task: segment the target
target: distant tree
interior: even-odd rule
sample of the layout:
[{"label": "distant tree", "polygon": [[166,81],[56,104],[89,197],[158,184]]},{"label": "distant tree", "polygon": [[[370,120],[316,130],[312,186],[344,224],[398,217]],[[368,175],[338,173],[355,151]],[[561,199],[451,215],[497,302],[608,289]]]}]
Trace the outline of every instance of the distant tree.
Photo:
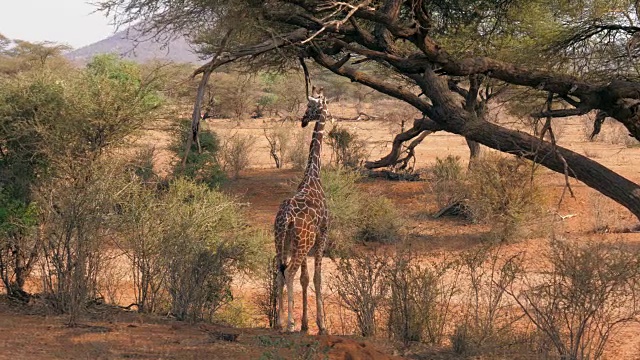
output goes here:
[{"label": "distant tree", "polygon": [[[208,75],[212,69],[235,60],[247,60],[249,65],[281,68],[295,64],[298,56],[303,56],[339,75],[401,100],[425,114],[401,136],[399,143],[416,138],[427,131],[445,131],[461,135],[467,139],[501,151],[530,159],[566,176],[576,178],[626,207],[640,218],[640,187],[592,160],[556,144],[550,119],[595,112],[599,124],[608,116],[624,124],[631,136],[640,140],[640,78],[636,65],[639,4],[633,0],[608,1],[496,0],[427,1],[423,0],[281,0],[265,1],[243,0],[172,1],[168,0],[102,0],[99,8],[115,15],[120,24],[147,23],[149,33],[188,32],[202,44],[203,54],[213,54],[223,35],[234,29],[227,51],[220,54],[194,73]],[[544,122],[539,138],[488,121],[483,117],[485,104],[507,85],[513,96],[527,92],[517,100],[538,108],[531,116]],[[551,141],[543,141],[545,134],[551,134]],[[383,162],[391,165],[394,158]]]}]

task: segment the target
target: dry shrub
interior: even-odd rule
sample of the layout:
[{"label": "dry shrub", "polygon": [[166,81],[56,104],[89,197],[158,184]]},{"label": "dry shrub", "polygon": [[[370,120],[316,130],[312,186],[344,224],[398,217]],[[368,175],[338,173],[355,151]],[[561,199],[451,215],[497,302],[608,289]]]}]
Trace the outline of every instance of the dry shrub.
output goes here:
[{"label": "dry shrub", "polygon": [[436,196],[436,201],[439,207],[442,208],[464,201],[466,189],[465,182],[465,174],[459,156],[448,155],[445,159],[436,158],[436,163],[431,167],[430,172],[432,177],[431,186],[431,190]]},{"label": "dry shrub", "polygon": [[399,133],[404,131],[412,126],[414,119],[420,116],[419,112],[416,112],[412,107],[402,106],[403,105],[398,106],[394,104],[393,110],[385,112],[381,115],[382,120],[385,122],[389,130],[389,133],[394,136]]},{"label": "dry shrub", "polygon": [[223,170],[231,173],[234,179],[239,178],[240,171],[246,169],[250,164],[250,156],[254,149],[253,148],[256,142],[256,138],[254,135],[246,134],[240,134],[236,133],[225,139],[222,146],[221,153],[223,166]]},{"label": "dry shrub", "polygon": [[401,218],[395,206],[391,200],[379,194],[368,194],[363,196],[359,205],[358,221],[358,230],[355,236],[355,240],[367,242],[393,243],[397,241],[400,235],[402,224]]},{"label": "dry shrub", "polygon": [[129,283],[128,278],[130,274],[130,270],[127,265],[127,259],[123,257],[120,253],[116,254],[108,253],[110,254],[103,259],[103,264],[102,269],[97,278],[97,285],[99,297],[103,299],[106,303],[117,305],[121,305],[123,299],[126,295]]},{"label": "dry shrub", "polygon": [[533,220],[537,220],[544,210],[543,205],[545,201],[542,190],[538,184],[530,162],[519,159],[502,157],[497,155],[486,155],[473,161],[470,167],[466,182],[467,188],[465,205],[473,220],[491,224],[491,229],[489,235],[493,241],[512,241],[524,237],[529,231],[527,225]]},{"label": "dry shrub", "polygon": [[597,242],[581,244],[553,239],[550,253],[546,259],[552,264],[549,271],[527,278],[518,291],[509,288],[510,294],[518,304],[529,319],[546,338],[548,345],[557,352],[561,359],[574,359],[581,360],[602,358],[608,340],[618,332],[623,325],[640,320],[640,310],[637,303],[640,274],[639,254],[621,246]]},{"label": "dry shrub", "polygon": [[530,162],[520,159],[503,157],[498,155],[488,154],[479,158],[472,160],[468,170],[464,173],[459,157],[448,156],[444,159],[437,159],[431,170],[432,177],[430,187],[435,194],[438,205],[442,208],[456,205],[458,210],[473,221],[490,224],[489,239],[493,241],[511,241],[516,240],[528,234],[530,230],[529,223],[543,214],[545,199]]},{"label": "dry shrub", "polygon": [[604,129],[605,131],[604,141],[614,144],[623,145],[628,147],[635,146],[639,144],[638,140],[631,136],[630,137],[629,131],[624,125],[618,122],[613,120],[609,120],[608,126]]},{"label": "dry shrub", "polygon": [[79,317],[85,310],[89,301],[99,298],[98,283],[98,275],[102,272],[107,254],[106,247],[112,227],[112,213],[115,205],[114,196],[125,184],[117,174],[118,168],[111,162],[98,161],[80,169],[70,164],[69,174],[53,179],[42,186],[37,193],[41,226],[42,245],[41,250],[41,265],[44,296],[49,306],[57,312],[69,314],[69,324],[75,325]]},{"label": "dry shrub", "polygon": [[278,169],[284,166],[285,162],[290,154],[291,149],[292,131],[291,126],[283,122],[280,122],[270,128],[264,130],[264,134],[269,144],[271,158],[274,160],[275,164]]},{"label": "dry shrub", "polygon": [[456,325],[455,331],[450,337],[453,350],[459,354],[470,355],[480,353],[486,354],[496,351],[502,351],[513,344],[514,324],[523,316],[513,310],[513,305],[509,300],[507,291],[520,276],[522,271],[522,254],[507,256],[501,253],[500,247],[482,247],[476,250],[467,251],[460,256],[462,271],[464,304],[464,318],[462,322]]},{"label": "dry shrub", "polygon": [[452,300],[458,289],[458,281],[460,266],[455,262],[443,261],[439,263],[430,263],[424,266],[412,255],[407,253],[400,253],[396,257],[393,265],[389,266],[386,276],[386,280],[390,286],[389,313],[387,326],[391,337],[404,343],[419,342],[435,345],[440,345],[446,336],[446,327],[452,314]]},{"label": "dry shrub", "polygon": [[335,165],[344,167],[353,168],[359,167],[366,157],[366,143],[357,137],[358,135],[346,128],[336,126],[329,131],[328,136],[328,145],[332,148],[335,164]]},{"label": "dry shrub", "polygon": [[305,129],[299,129],[293,133],[291,142],[291,146],[288,152],[287,159],[291,164],[293,169],[300,170],[305,168],[307,164],[308,159],[309,147],[309,131],[305,131]]},{"label": "dry shrub", "polygon": [[354,254],[348,257],[341,258],[338,263],[337,272],[329,286],[338,294],[342,306],[355,314],[357,326],[361,336],[375,336],[378,329],[378,321],[390,286],[384,279],[388,266],[386,257],[360,253],[360,255]]},{"label": "dry shrub", "polygon": [[275,256],[270,256],[271,260],[259,269],[258,276],[260,291],[258,295],[255,299],[255,305],[257,306],[259,314],[260,314],[266,317],[270,328],[275,328],[278,314],[277,311],[277,275],[279,270],[276,266]]},{"label": "dry shrub", "polygon": [[619,206],[612,200],[599,193],[594,193],[590,198],[592,213],[592,232],[601,234],[608,233],[619,230],[620,226],[619,216],[620,216]]},{"label": "dry shrub", "polygon": [[597,141],[630,147],[639,145],[638,140],[629,135],[629,132],[623,124],[612,119],[608,118],[602,123],[600,131],[592,140],[590,137],[594,128],[594,119],[585,116],[582,120],[582,130],[585,140],[592,141]]},{"label": "dry shrub", "polygon": [[586,148],[583,151],[585,156],[591,159],[601,158],[599,157],[601,157],[599,152],[596,151],[598,150]]}]

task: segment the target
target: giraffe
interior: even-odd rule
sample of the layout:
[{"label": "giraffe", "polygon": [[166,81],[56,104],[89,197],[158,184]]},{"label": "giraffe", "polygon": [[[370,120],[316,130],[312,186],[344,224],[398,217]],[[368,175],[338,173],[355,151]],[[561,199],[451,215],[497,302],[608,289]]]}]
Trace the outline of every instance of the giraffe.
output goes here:
[{"label": "giraffe", "polygon": [[[274,225],[275,235],[277,278],[276,282],[277,310],[277,327],[284,330],[284,298],[283,291],[286,283],[288,299],[288,319],[286,331],[293,332],[295,325],[293,314],[294,301],[293,294],[293,279],[299,267],[301,268],[300,283],[302,287],[302,297],[303,309],[301,325],[301,332],[308,332],[307,293],[309,278],[307,266],[307,257],[311,249],[315,247],[314,260],[314,284],[316,296],[317,315],[316,320],[320,334],[326,334],[321,293],[322,285],[322,279],[321,270],[323,253],[327,242],[328,212],[324,192],[321,185],[320,176],[320,158],[325,120],[330,117],[326,105],[323,88],[317,88],[313,86],[307,109],[301,121],[304,128],[310,121],[316,121],[310,147],[308,160],[303,179],[299,185],[294,196],[282,203],[276,216]],[[290,255],[290,263],[286,262]]]}]

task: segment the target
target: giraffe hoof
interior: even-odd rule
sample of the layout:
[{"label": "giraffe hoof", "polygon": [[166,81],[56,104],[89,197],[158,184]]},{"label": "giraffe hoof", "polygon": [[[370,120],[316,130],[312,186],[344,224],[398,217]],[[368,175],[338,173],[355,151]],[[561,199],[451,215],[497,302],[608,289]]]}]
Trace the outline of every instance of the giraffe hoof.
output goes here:
[{"label": "giraffe hoof", "polygon": [[300,332],[304,334],[307,334],[308,332],[308,327],[304,326],[303,327],[302,325],[301,330]]},{"label": "giraffe hoof", "polygon": [[327,330],[325,329],[319,329],[318,334],[319,335],[327,335],[329,334]]}]

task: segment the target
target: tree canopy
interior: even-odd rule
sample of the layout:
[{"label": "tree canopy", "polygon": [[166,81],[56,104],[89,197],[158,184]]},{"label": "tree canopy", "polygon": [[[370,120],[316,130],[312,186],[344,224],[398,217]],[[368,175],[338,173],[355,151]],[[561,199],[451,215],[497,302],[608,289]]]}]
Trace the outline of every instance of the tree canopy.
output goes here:
[{"label": "tree canopy", "polygon": [[[121,24],[143,23],[148,32],[158,35],[184,32],[200,43],[204,54],[215,54],[225,34],[232,33],[227,49],[198,70],[198,74],[232,61],[245,60],[261,66],[293,64],[298,56],[307,58],[337,74],[401,100],[421,111],[425,117],[417,120],[403,139],[408,140],[426,131],[448,131],[498,150],[531,159],[553,170],[578,179],[625,206],[640,217],[640,187],[588,158],[543,139],[546,132],[553,134],[551,119],[595,112],[597,128],[608,116],[625,125],[632,137],[640,140],[640,85],[637,68],[639,3],[629,0],[606,1],[602,0],[560,1],[544,0],[348,0],[342,1],[320,0],[104,0],[99,7]],[[547,121],[540,136],[533,136],[487,121],[483,115],[486,102],[506,87],[516,92],[526,89],[530,102],[538,107],[530,116]],[[380,75],[376,68],[396,76]]]}]

